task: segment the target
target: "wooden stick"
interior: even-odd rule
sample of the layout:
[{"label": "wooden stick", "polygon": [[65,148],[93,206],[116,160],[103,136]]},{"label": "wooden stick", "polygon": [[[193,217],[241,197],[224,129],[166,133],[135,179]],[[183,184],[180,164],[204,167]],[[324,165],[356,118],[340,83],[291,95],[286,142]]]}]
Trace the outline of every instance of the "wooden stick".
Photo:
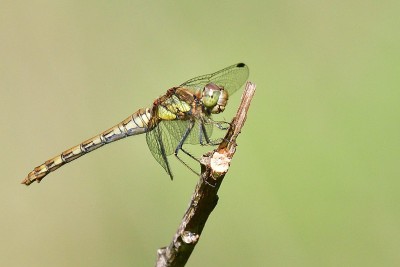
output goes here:
[{"label": "wooden stick", "polygon": [[218,200],[217,192],[230,165],[231,160],[235,153],[237,144],[236,140],[245,122],[248,110],[256,89],[256,85],[250,82],[247,82],[242,98],[241,103],[235,116],[231,123],[226,135],[216,150],[209,152],[201,158],[201,176],[193,194],[188,208],[169,246],[157,250],[157,259],[156,266],[161,267],[184,266],[188,260],[198,241],[201,235],[202,231],[209,216],[217,204]]}]

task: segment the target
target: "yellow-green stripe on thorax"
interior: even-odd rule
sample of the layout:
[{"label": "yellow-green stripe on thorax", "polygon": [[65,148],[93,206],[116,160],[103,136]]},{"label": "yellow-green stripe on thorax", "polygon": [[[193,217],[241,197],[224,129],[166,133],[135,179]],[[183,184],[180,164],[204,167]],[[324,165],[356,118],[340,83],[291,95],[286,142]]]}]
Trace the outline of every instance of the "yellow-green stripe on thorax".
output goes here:
[{"label": "yellow-green stripe on thorax", "polygon": [[194,100],[195,98],[195,94],[189,90],[184,88],[172,88],[168,90],[167,94],[159,99],[154,103],[157,107],[157,117],[162,120],[167,120],[184,119],[189,111],[193,108],[195,104]]}]

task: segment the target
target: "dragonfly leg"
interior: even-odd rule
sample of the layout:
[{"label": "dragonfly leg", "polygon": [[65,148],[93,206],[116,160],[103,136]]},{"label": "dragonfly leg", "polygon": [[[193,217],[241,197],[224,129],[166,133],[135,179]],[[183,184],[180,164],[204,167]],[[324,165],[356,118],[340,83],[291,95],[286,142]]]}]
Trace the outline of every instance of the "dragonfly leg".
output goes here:
[{"label": "dragonfly leg", "polygon": [[200,160],[184,149],[183,148],[182,146],[180,150],[190,157],[194,160],[200,163]]},{"label": "dragonfly leg", "polygon": [[[194,170],[185,162],[176,154],[175,153],[176,158],[191,171],[196,175],[199,176],[200,174]],[[199,160],[193,157],[188,153],[182,149],[182,150],[185,154],[189,155],[194,159],[199,162]]]},{"label": "dragonfly leg", "polygon": [[194,120],[193,122],[192,120],[189,125],[181,139],[178,145],[175,150],[174,154],[177,159],[190,170],[197,175],[199,175],[199,173],[198,173],[191,168],[188,164],[181,159],[178,155],[179,150],[180,150],[193,159],[198,162],[200,161],[192,155],[190,153],[183,149],[183,145],[185,141],[189,135],[195,124]]},{"label": "dragonfly leg", "polygon": [[[179,158],[176,153],[175,155],[179,161],[192,171],[192,172],[198,176],[200,176],[200,174],[195,171],[189,166],[180,158]],[[193,159],[200,163],[200,160],[199,160],[192,155],[181,147],[180,151],[181,149],[182,151]],[[214,188],[215,188],[215,185],[214,185],[210,183],[205,179],[203,177],[203,181],[210,186]]]},{"label": "dragonfly leg", "polygon": [[[204,146],[207,145],[216,145],[214,141],[210,139],[208,135],[206,130],[205,125],[202,121],[200,124],[199,131],[199,136],[200,140],[199,141],[200,145]],[[213,121],[211,120],[209,121],[213,123]],[[204,135],[204,139],[203,141],[203,137]]]},{"label": "dragonfly leg", "polygon": [[206,122],[212,124],[216,127],[221,130],[227,130],[231,125],[229,122],[225,121],[214,121],[212,118],[208,117],[207,119],[206,117]]},{"label": "dragonfly leg", "polygon": [[[200,140],[199,141],[200,145],[205,146],[207,145],[212,146],[218,145],[222,142],[222,138],[217,139],[213,140],[210,139],[205,128],[204,123],[201,123],[200,127],[199,128],[199,136]],[[216,125],[214,121],[210,120],[210,122]],[[221,128],[217,126],[217,128],[221,129],[223,128]],[[204,136],[205,141],[204,143],[203,137]],[[218,125],[220,125],[219,122],[218,121]],[[222,122],[221,123],[225,123],[226,122]]]},{"label": "dragonfly leg", "polygon": [[229,122],[221,121],[212,121],[212,122],[218,129],[222,130],[226,130],[230,127],[230,123]]}]

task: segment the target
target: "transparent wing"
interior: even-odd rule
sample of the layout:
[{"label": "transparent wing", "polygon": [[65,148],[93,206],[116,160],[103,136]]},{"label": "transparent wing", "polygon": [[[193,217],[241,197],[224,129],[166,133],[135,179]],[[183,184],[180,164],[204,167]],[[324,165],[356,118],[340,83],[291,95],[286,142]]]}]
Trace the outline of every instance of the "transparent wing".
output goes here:
[{"label": "transparent wing", "polygon": [[[150,131],[146,133],[146,140],[149,148],[153,156],[156,160],[165,170],[169,174],[172,180],[173,176],[167,157],[173,154],[190,126],[190,121],[173,120],[175,121],[161,121]],[[213,127],[213,123],[203,123],[203,127],[198,119],[185,140],[184,143],[189,144],[207,144],[207,138],[211,138]]]},{"label": "transparent wing", "polygon": [[180,85],[183,87],[187,87],[191,88],[195,90],[200,90],[204,88],[204,86],[211,82],[221,87],[228,91],[229,95],[231,95],[243,86],[249,75],[249,70],[248,66],[243,63],[239,63],[234,65],[233,65],[211,74],[202,75],[191,79]]},{"label": "transparent wing", "polygon": [[[196,119],[194,127],[191,130],[184,142],[184,144],[207,144],[209,139],[210,139],[213,131],[213,124],[208,122],[201,122],[200,120]],[[190,123],[188,120],[184,121],[180,120],[176,120],[172,121],[169,121],[165,126],[169,134],[173,135],[175,140],[181,141],[190,125]]]},{"label": "transparent wing", "polygon": [[161,165],[173,180],[173,177],[171,169],[168,161],[167,156],[173,154],[179,142],[174,135],[168,134],[167,135],[168,131],[166,127],[168,123],[162,121],[156,125],[152,130],[146,133],[146,140],[149,148],[153,156],[160,165]]}]

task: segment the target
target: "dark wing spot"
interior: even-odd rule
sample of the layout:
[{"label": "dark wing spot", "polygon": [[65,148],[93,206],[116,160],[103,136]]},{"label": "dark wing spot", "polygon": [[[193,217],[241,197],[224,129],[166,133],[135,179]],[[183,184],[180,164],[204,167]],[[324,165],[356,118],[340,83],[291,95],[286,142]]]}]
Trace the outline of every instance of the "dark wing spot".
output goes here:
[{"label": "dark wing spot", "polygon": [[238,63],[237,66],[238,67],[240,68],[245,67],[245,64],[243,63]]}]

